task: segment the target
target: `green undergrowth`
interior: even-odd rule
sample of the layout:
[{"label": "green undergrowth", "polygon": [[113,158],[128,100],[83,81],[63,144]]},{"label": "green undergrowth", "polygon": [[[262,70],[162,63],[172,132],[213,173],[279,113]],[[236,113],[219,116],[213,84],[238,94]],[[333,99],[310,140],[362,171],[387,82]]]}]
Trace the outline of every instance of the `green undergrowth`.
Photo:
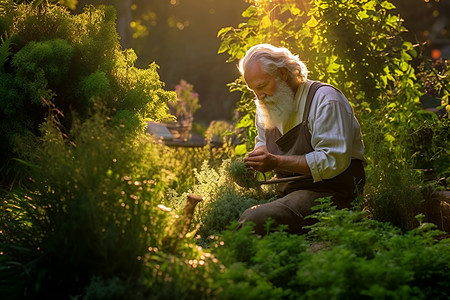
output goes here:
[{"label": "green undergrowth", "polygon": [[291,235],[279,229],[264,237],[253,235],[251,223],[238,230],[236,221],[246,208],[274,199],[273,191],[240,188],[227,174],[231,159],[225,160],[217,168],[206,161],[194,171],[195,183],[188,192],[205,197],[197,206],[189,233],[182,236],[178,231],[182,208],[186,200],[186,193],[166,193],[172,181],[169,171],[172,153],[161,145],[152,143],[147,135],[130,135],[128,131],[110,125],[111,119],[96,111],[87,121],[77,123],[67,137],[62,134],[55,119],[48,119],[40,129],[44,132],[39,140],[23,144],[24,162],[31,170],[31,181],[21,190],[2,194],[0,277],[0,293],[10,298],[73,297],[83,299],[256,299],[445,299],[449,297],[450,243],[445,239],[439,240],[437,231],[429,224],[421,224],[411,231],[402,231],[389,223],[373,220],[360,210],[336,210],[326,198],[316,205],[314,217],[319,220],[306,235]]},{"label": "green undergrowth", "polygon": [[[236,231],[232,229],[223,233],[219,243],[224,245],[211,249],[216,256],[228,268],[224,273],[229,277],[230,283],[223,291],[227,299],[245,295],[246,289],[253,290],[243,284],[245,276],[259,276],[268,282],[269,291],[261,291],[259,297],[264,298],[263,292],[271,295],[273,299],[446,299],[450,294],[450,285],[448,281],[450,274],[450,244],[447,239],[436,243],[436,238],[440,233],[430,224],[423,224],[411,231],[403,233],[397,228],[386,223],[368,219],[361,211],[339,210],[331,207],[327,199],[321,199],[322,203],[316,207],[316,212],[313,216],[320,221],[310,227],[310,232],[306,235],[290,235],[282,231],[276,232],[262,238],[250,235],[251,227]],[[234,270],[242,270],[237,275]],[[258,292],[258,285],[254,290]]]},{"label": "green undergrowth", "polygon": [[[210,237],[224,230],[234,221],[239,219],[244,210],[255,205],[262,204],[275,199],[275,191],[269,187],[254,189],[243,188],[239,185],[235,183],[230,173],[230,165],[237,160],[225,159],[219,166],[214,167],[205,160],[199,169],[194,169],[195,183],[187,192],[199,195],[203,197],[203,201],[199,203],[193,217],[193,227],[198,229],[197,235],[198,243],[206,247],[211,241]],[[179,193],[171,191],[165,202],[170,208],[180,211],[185,202],[186,197],[186,193]]]}]

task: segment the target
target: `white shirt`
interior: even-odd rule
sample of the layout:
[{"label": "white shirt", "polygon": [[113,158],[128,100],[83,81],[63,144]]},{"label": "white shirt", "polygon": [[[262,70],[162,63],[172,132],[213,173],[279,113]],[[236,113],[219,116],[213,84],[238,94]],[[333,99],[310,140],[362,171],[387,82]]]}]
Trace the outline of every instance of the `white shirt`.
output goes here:
[{"label": "white shirt", "polygon": [[[360,126],[354,115],[353,109],[345,96],[330,86],[324,86],[317,90],[312,100],[311,106],[308,118],[308,128],[311,134],[311,145],[315,151],[305,154],[307,163],[311,171],[314,183],[335,177],[347,169],[352,159],[359,159],[365,162],[364,155],[364,145],[362,141]],[[280,131],[283,134],[302,122],[308,91],[313,81],[307,79],[307,82],[300,85],[295,95],[296,107],[291,116],[285,124],[278,124],[277,127]],[[262,146],[266,144],[264,126],[256,119],[257,135],[255,142],[255,148]]]}]

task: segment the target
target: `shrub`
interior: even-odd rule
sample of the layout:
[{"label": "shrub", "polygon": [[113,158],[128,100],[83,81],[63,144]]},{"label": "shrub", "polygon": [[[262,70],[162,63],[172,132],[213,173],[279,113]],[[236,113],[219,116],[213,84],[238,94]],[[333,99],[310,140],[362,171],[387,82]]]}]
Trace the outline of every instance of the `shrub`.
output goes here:
[{"label": "shrub", "polygon": [[[221,166],[213,167],[206,161],[203,162],[199,170],[194,169],[195,182],[187,192],[202,196],[204,200],[199,203],[194,215],[192,229],[196,228],[199,239],[198,243],[203,246],[208,246],[211,241],[210,237],[218,234],[225,229],[240,217],[244,210],[252,206],[264,203],[273,200],[275,196],[274,190],[270,188],[260,189],[253,189],[243,188],[234,183],[229,174],[231,159],[222,160]],[[169,196],[166,202],[168,206],[173,208],[179,212],[185,200],[185,194],[173,191]]]},{"label": "shrub", "polygon": [[56,117],[50,118],[41,126],[42,136],[36,143],[28,141],[21,146],[22,154],[31,170],[27,189],[22,191],[17,190],[2,202],[1,218],[2,244],[3,253],[25,269],[16,268],[18,276],[27,269],[28,276],[23,284],[24,295],[29,297],[56,294],[63,296],[80,294],[93,277],[111,278],[116,277],[124,281],[138,278],[142,264],[140,259],[148,250],[149,245],[159,246],[165,234],[164,219],[168,217],[166,213],[156,208],[170,179],[164,176],[163,150],[159,144],[153,144],[149,136],[129,134],[126,128],[112,126],[110,117],[99,111],[83,122],[76,121],[68,135],[62,131]]},{"label": "shrub", "polygon": [[10,0],[0,2],[1,45],[0,58],[0,137],[2,141],[2,158],[0,165],[5,175],[1,178],[4,184],[10,184],[10,178],[16,176],[15,170],[18,166],[11,159],[15,156],[16,138],[29,134],[39,134],[39,125],[43,123],[50,103],[60,112],[60,122],[70,130],[73,113],[83,120],[88,116],[88,111],[96,105],[101,103],[107,107],[111,118],[119,118],[119,125],[126,119],[130,120],[128,130],[143,131],[146,119],[161,120],[169,117],[166,102],[176,98],[175,92],[165,91],[157,73],[158,66],[153,63],[145,69],[135,67],[137,56],[132,49],[122,50],[116,28],[116,14],[114,8],[86,6],[83,13],[72,15],[62,6],[48,3],[36,8],[34,4],[15,4]]}]

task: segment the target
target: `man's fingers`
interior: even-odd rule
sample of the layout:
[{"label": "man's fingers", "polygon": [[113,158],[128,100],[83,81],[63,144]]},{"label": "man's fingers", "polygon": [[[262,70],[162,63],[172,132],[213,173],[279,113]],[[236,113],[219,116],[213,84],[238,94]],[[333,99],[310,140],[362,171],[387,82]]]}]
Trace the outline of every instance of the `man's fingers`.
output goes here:
[{"label": "man's fingers", "polygon": [[248,156],[244,158],[244,161],[245,163],[250,162],[259,162],[263,161],[266,156],[264,155],[260,155],[256,156]]},{"label": "man's fingers", "polygon": [[258,148],[248,153],[247,156],[252,157],[250,156],[255,156],[267,154],[267,150],[266,152],[264,149]]},{"label": "man's fingers", "polygon": [[247,162],[245,163],[246,167],[249,167],[254,169],[260,171],[260,169],[262,165],[262,163],[261,162],[251,161],[252,162]]}]

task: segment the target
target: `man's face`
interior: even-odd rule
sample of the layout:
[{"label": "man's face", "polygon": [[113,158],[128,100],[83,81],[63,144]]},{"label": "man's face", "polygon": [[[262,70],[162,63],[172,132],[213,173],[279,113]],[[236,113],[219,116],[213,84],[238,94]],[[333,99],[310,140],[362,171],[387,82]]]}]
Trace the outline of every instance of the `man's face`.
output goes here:
[{"label": "man's face", "polygon": [[277,84],[276,83],[276,78],[270,75],[263,70],[261,64],[258,62],[254,62],[253,64],[249,65],[245,71],[244,76],[246,82],[248,87],[254,92],[256,96],[259,100],[263,100],[267,96],[271,96],[275,93]]},{"label": "man's face", "polygon": [[254,62],[245,70],[244,77],[248,87],[254,92],[257,98],[256,103],[257,108],[256,111],[259,123],[260,121],[266,129],[275,127],[284,123],[289,117],[294,108],[294,93],[287,83],[279,77],[274,77],[263,70],[261,64],[258,62]]},{"label": "man's face", "polygon": [[280,79],[276,79],[276,90],[272,96],[266,96],[261,100],[257,98],[256,103],[257,108],[256,111],[258,119],[264,126],[266,129],[270,129],[274,128],[279,125],[283,125],[287,121],[295,107],[294,97],[294,93],[291,89],[286,82]]}]

